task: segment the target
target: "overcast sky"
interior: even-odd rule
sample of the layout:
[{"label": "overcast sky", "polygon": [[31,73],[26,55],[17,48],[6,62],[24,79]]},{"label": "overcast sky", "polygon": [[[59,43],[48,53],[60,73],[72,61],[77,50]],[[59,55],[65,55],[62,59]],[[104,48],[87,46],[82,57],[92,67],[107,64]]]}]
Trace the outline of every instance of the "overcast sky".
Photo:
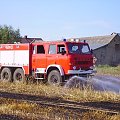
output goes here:
[{"label": "overcast sky", "polygon": [[27,37],[41,37],[42,39],[49,40],[56,40],[65,38],[78,37],[95,36],[112,34],[110,33],[115,32],[120,32],[120,0],[0,0],[0,25],[5,25],[3,24],[10,25],[15,29],[19,28],[22,36],[27,35],[29,36]]}]

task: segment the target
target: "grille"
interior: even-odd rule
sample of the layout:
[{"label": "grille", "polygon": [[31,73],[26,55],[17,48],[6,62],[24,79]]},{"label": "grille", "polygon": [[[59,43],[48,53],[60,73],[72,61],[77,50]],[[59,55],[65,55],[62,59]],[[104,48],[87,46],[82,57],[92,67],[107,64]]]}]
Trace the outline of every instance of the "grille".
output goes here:
[{"label": "grille", "polygon": [[76,61],[76,64],[90,64],[92,62],[90,61]]}]

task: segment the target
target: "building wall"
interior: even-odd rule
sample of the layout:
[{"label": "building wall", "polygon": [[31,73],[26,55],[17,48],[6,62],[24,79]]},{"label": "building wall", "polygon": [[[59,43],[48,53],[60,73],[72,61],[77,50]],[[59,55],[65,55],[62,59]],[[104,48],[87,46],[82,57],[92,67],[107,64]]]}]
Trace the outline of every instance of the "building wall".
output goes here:
[{"label": "building wall", "polygon": [[[110,47],[114,48],[111,50],[113,50],[111,56],[111,64],[116,65],[120,64],[120,36],[118,35],[114,38],[115,39],[111,41],[110,46]],[[109,52],[109,51],[108,50],[108,52]]]},{"label": "building wall", "polygon": [[104,46],[104,47],[99,48],[95,50],[93,50],[93,53],[94,55],[97,59],[96,65],[102,65],[107,64],[104,62],[106,62],[105,58],[106,56],[106,47],[108,46]]},{"label": "building wall", "polygon": [[120,64],[120,36],[116,35],[113,39],[109,44],[94,50],[93,51],[94,54],[97,59],[97,60],[96,64],[99,65],[112,65],[112,66]]}]

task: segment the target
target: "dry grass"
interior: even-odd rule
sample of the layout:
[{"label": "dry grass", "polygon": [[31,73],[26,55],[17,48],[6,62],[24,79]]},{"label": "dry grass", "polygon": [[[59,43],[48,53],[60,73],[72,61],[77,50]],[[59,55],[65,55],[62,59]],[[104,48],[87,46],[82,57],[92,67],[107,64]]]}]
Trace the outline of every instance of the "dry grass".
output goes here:
[{"label": "dry grass", "polygon": [[33,104],[25,102],[22,102],[11,99],[0,98],[0,119],[4,119],[5,116],[9,116],[9,119],[14,119],[12,118],[19,120],[19,119],[22,120],[67,120],[65,119],[74,120],[72,119],[79,120],[111,120],[119,120],[120,116],[120,115],[109,115],[104,112],[97,112],[99,111],[91,112],[79,113],[79,114],[74,111],[74,112],[70,110],[66,110],[62,108],[57,107],[57,108],[38,106],[37,104]]},{"label": "dry grass", "polygon": [[24,84],[20,83],[22,84],[7,83],[7,84],[4,82],[0,82],[0,91],[10,92],[13,93],[17,93],[33,95],[44,96],[53,98],[57,97],[58,99],[58,97],[65,100],[77,101],[82,102],[80,101],[84,102],[95,101],[93,102],[102,101],[107,101],[116,102],[120,102],[120,94],[118,94],[110,92],[106,92],[94,91],[91,89],[79,90],[81,89],[66,89],[62,87],[50,86],[39,84],[38,85],[32,84]]},{"label": "dry grass", "polygon": [[115,76],[119,76],[120,78],[120,66],[115,67],[107,66],[109,65],[106,65],[102,66],[98,66],[97,69],[98,74],[103,74]]}]

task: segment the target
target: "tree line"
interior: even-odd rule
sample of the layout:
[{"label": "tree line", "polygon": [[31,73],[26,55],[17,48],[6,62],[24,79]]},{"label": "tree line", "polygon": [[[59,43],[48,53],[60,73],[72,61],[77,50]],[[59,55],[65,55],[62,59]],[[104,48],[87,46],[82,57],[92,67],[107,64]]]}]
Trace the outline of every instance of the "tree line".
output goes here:
[{"label": "tree line", "polygon": [[20,29],[15,29],[11,26],[5,25],[0,25],[0,44],[12,43],[16,42],[20,42],[21,35],[20,34]]}]

